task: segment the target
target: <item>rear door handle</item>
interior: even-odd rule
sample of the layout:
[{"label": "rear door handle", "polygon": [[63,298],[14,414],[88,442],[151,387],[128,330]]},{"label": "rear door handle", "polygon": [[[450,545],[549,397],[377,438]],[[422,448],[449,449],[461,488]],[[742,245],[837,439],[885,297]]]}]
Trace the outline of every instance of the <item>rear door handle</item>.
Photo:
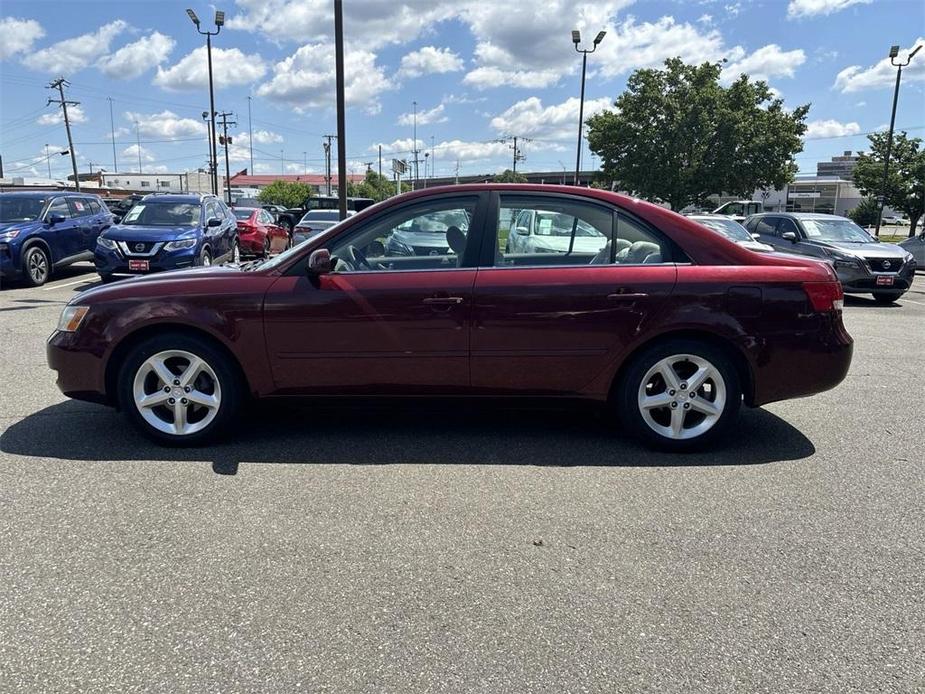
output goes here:
[{"label": "rear door handle", "polygon": [[464,300],[463,297],[432,297],[423,299],[423,303],[426,305],[439,306],[449,306],[461,304]]},{"label": "rear door handle", "polygon": [[648,296],[648,294],[643,292],[616,292],[607,295],[608,300],[634,300],[644,298]]}]

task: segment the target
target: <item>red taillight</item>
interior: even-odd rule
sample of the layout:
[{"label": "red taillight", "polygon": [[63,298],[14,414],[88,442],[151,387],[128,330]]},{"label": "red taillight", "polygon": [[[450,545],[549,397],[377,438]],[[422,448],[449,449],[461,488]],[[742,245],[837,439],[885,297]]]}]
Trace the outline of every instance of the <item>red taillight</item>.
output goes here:
[{"label": "red taillight", "polygon": [[840,282],[836,281],[832,282],[806,282],[802,285],[812,307],[815,312],[823,312],[840,311],[843,307],[844,294]]}]

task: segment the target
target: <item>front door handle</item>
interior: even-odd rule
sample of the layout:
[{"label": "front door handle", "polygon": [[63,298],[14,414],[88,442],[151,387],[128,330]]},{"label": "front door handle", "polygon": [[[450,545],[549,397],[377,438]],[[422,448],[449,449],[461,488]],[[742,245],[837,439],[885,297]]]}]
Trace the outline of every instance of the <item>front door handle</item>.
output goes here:
[{"label": "front door handle", "polygon": [[437,306],[449,306],[462,304],[464,300],[463,297],[432,297],[423,299],[423,303],[426,305]]},{"label": "front door handle", "polygon": [[635,300],[647,297],[649,294],[642,292],[633,292],[619,291],[607,295],[608,300]]}]

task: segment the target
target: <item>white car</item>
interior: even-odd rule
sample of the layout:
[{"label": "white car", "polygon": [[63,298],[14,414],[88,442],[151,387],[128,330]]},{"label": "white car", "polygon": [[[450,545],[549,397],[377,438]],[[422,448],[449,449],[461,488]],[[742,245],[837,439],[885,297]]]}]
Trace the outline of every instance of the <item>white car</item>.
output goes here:
[{"label": "white car", "polygon": [[714,215],[721,215],[726,217],[730,217],[737,222],[741,222],[751,215],[763,212],[763,205],[761,201],[747,200],[741,200],[727,202],[716,209],[711,213]]},{"label": "white car", "polygon": [[719,233],[738,244],[751,250],[763,252],[773,252],[774,248],[770,245],[759,242],[743,225],[729,217],[721,215],[690,215],[689,218]]},{"label": "white car", "polygon": [[[311,210],[305,214],[302,218],[295,226],[292,234],[294,246],[332,227],[340,221],[339,210]],[[347,215],[349,217],[355,214],[353,210],[348,210]]]},{"label": "white car", "polygon": [[897,244],[905,251],[911,253],[919,269],[925,269],[925,230],[923,230],[913,237],[907,239]]},{"label": "white car", "polygon": [[[505,250],[505,254],[550,254],[585,253],[595,254],[602,250],[607,242],[607,237],[592,226],[570,215],[553,211],[525,209],[519,212],[511,226]],[[574,226],[574,241],[572,237]]]}]

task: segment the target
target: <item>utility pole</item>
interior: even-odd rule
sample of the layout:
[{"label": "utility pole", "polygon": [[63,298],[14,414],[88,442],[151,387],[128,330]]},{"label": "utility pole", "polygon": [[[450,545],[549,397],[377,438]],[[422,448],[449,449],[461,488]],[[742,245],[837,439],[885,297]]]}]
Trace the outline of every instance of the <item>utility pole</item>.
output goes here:
[{"label": "utility pole", "polygon": [[79,102],[66,100],[64,94],[64,87],[70,84],[62,77],[50,83],[47,88],[52,89],[58,89],[60,99],[56,100],[49,98],[46,104],[56,103],[61,106],[66,130],[75,186],[75,190],[79,193],[80,187],[76,159],[71,133],[67,108],[68,105],[78,106]]},{"label": "utility pole", "polygon": [[431,176],[435,179],[435,145],[434,143],[435,139],[433,135],[431,137],[431,155],[430,159],[431,169]]},{"label": "utility pole", "polygon": [[307,175],[307,152],[303,150],[303,175]]},{"label": "utility pole", "polygon": [[325,141],[323,144],[325,159],[325,171],[326,193],[327,196],[331,196],[332,192],[331,177],[331,140],[336,139],[336,135],[324,135],[323,137]]},{"label": "utility pole", "polygon": [[220,143],[224,146],[225,151],[226,177],[225,185],[226,191],[226,201],[229,206],[232,204],[230,178],[229,151],[232,140],[227,133],[227,129],[228,125],[237,126],[236,121],[228,121],[228,117],[235,115],[230,112],[224,112],[217,114],[221,119],[223,130],[223,135],[220,139]]},{"label": "utility pole", "polygon": [[376,162],[364,162],[363,163],[366,167],[366,172],[367,174],[371,172],[372,170],[372,165]]},{"label": "utility pole", "polygon": [[136,131],[136,143],[138,162],[138,168],[139,174],[142,173],[142,164],[140,138],[139,123],[136,119],[135,123]]},{"label": "utility pole", "polygon": [[252,124],[251,117],[251,106],[252,96],[247,96],[248,106],[248,130],[249,138],[250,160],[250,172],[252,176],[254,173],[253,144]]},{"label": "utility pole", "polygon": [[45,147],[45,154],[46,160],[48,167],[48,178],[50,179],[52,178],[50,161],[50,157],[48,153],[48,150],[49,146],[46,142]]},{"label": "utility pole", "polygon": [[381,143],[378,147],[378,172],[381,179],[382,173],[382,146]]},{"label": "utility pole", "polygon": [[281,166],[281,176],[285,176],[285,167],[284,150],[282,149],[280,150]]},{"label": "utility pole", "polygon": [[419,154],[417,146],[416,129],[416,110],[417,102],[413,100],[413,144],[412,142],[413,150],[412,150],[414,169],[414,176],[412,186],[412,190],[415,190],[418,180],[418,154]]},{"label": "utility pole", "polygon": [[335,58],[337,135],[338,135],[338,199],[339,215],[341,222],[347,218],[347,169],[346,146],[345,104],[344,38],[343,33],[343,0],[334,0]]},{"label": "utility pole", "polygon": [[113,156],[113,163],[114,173],[118,172],[117,166],[116,147],[114,129],[113,106],[111,97],[107,97],[109,104],[110,115],[111,125],[111,133]]},{"label": "utility pole", "polygon": [[459,185],[459,159],[457,158],[455,166],[455,182],[454,180],[455,185]]}]

